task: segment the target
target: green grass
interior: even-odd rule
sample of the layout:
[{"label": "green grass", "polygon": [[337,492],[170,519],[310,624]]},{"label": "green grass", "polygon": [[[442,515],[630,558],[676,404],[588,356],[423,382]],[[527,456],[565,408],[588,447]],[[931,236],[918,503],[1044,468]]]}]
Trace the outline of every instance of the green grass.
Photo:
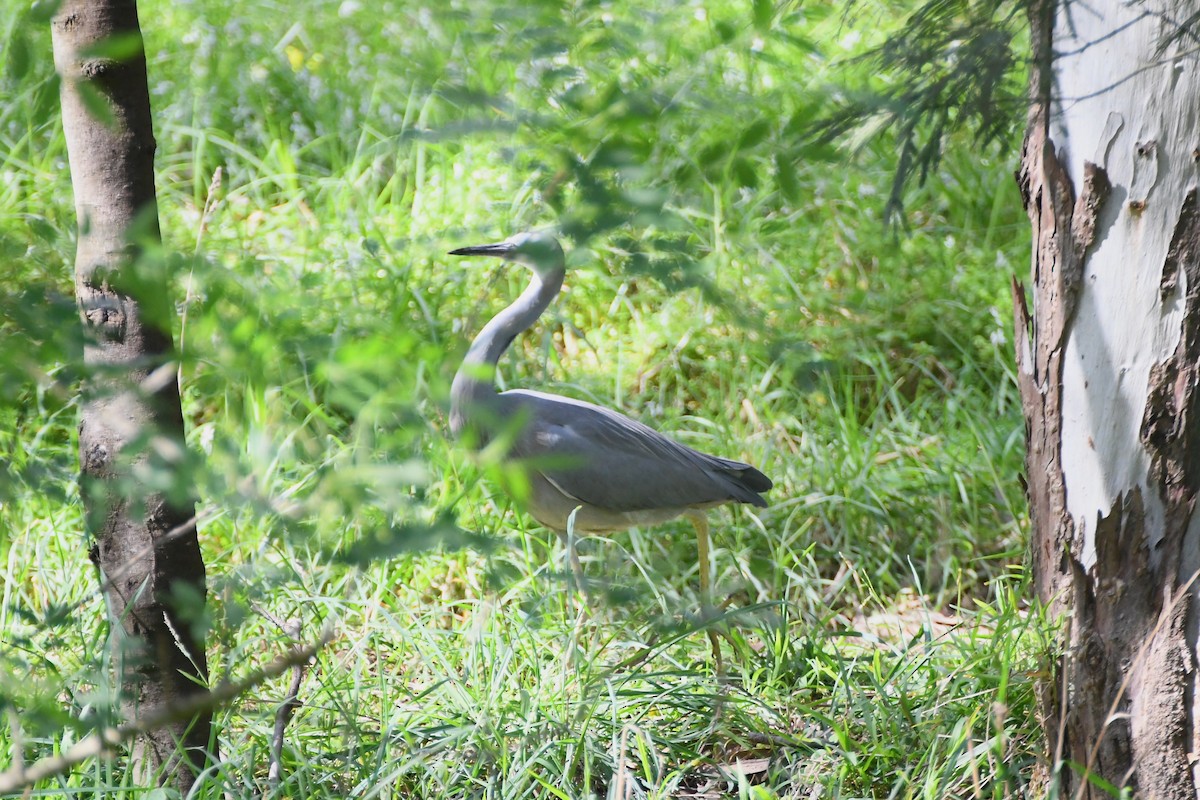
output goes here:
[{"label": "green grass", "polygon": [[[309,670],[285,746],[281,796],[679,797],[1012,797],[1027,793],[1038,738],[1031,680],[1050,634],[1027,605],[1021,419],[1010,363],[1008,279],[1027,259],[1028,235],[1006,156],[958,147],[909,199],[911,231],[898,237],[879,220],[895,160],[884,139],[853,155],[805,146],[802,135],[842,57],[840,19],[787,10],[757,24],[741,4],[591,5],[466,3],[430,10],[397,3],[142,3],[157,124],[161,216],[183,329],[185,413],[206,515],[200,533],[210,579],[212,676],[237,679],[292,645],[262,612],[299,621],[305,640],[332,624],[338,635]],[[74,485],[78,344],[71,298],[73,211],[44,24],[12,12],[0,32],[38,57],[8,61],[0,88],[14,100],[0,110],[0,333],[8,342],[0,362],[0,629],[0,701],[21,721],[0,731],[0,767],[54,753],[112,714],[103,616]],[[446,438],[446,388],[471,335],[524,285],[520,271],[447,259],[448,248],[544,223],[558,226],[573,249],[566,292],[500,365],[505,385],[542,387],[619,408],[694,446],[754,463],[776,480],[770,507],[713,513],[717,591],[730,602],[719,619],[699,619],[694,539],[685,523],[585,540],[579,547],[594,592],[588,611],[569,592],[560,543],[511,505],[496,465],[468,456]],[[217,716],[222,761],[204,796],[258,797],[265,787],[273,716],[290,678],[263,684]],[[38,785],[34,795],[139,796],[117,758]],[[726,675],[716,675],[703,626],[724,634]],[[446,512],[473,536],[464,539],[436,521]]]}]

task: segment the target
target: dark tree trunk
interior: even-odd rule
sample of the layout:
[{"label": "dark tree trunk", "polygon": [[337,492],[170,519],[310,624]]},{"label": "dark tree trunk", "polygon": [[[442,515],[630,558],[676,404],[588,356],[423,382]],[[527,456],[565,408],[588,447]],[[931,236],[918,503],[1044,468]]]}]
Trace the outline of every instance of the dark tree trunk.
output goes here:
[{"label": "dark tree trunk", "polygon": [[1086,5],[1034,0],[1030,13],[1035,62],[1032,106],[1018,179],[1034,236],[1030,293],[1014,282],[1019,383],[1027,421],[1027,467],[1032,526],[1032,570],[1039,599],[1064,621],[1064,652],[1039,692],[1059,797],[1111,797],[1095,778],[1157,800],[1200,797],[1196,652],[1198,628],[1195,577],[1200,566],[1200,516],[1195,505],[1200,484],[1200,212],[1197,205],[1197,165],[1200,161],[1200,63],[1195,48],[1196,2],[1100,0]]},{"label": "dark tree trunk", "polygon": [[[82,486],[89,527],[96,541],[92,556],[102,575],[112,626],[113,654],[122,682],[121,711],[131,721],[162,710],[206,690],[207,670],[201,625],[205,598],[205,571],[196,536],[193,501],[186,473],[183,424],[170,329],[171,309],[166,279],[144,256],[142,244],[159,240],[153,167],[154,147],[145,62],[135,0],[65,0],[52,22],[54,58],[62,79],[61,104],[77,210],[78,242],[75,270],[77,298],[86,334],[85,361],[90,378],[85,385],[79,433]],[[210,736],[209,712],[146,736],[134,746],[133,762],[141,780],[154,770],[162,782],[187,792],[205,758]]]}]

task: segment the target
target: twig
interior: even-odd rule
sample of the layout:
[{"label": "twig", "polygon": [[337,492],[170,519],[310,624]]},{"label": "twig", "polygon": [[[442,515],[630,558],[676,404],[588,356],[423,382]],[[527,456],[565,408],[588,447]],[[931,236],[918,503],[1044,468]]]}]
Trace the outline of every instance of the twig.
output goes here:
[{"label": "twig", "polygon": [[270,764],[268,775],[268,784],[273,789],[277,789],[281,783],[282,763],[282,754],[285,730],[295,710],[301,706],[302,702],[297,698],[307,667],[307,663],[302,663],[294,666],[293,678],[288,695],[277,711],[271,747]]},{"label": "twig", "polygon": [[24,757],[24,738],[19,716],[16,710],[13,706],[9,705],[7,709],[7,714],[9,723],[12,748],[12,762],[15,769],[23,769]]},{"label": "twig", "polygon": [[610,668],[609,673],[614,674],[621,671],[629,670],[641,665],[644,662],[653,654],[659,638],[659,633],[653,633],[647,641],[641,647],[638,651]]},{"label": "twig", "polygon": [[17,759],[16,765],[0,774],[0,794],[13,793],[44,779],[64,773],[76,765],[91,758],[111,754],[131,739],[179,721],[191,719],[198,713],[227,703],[246,691],[274,677],[297,665],[306,663],[333,638],[333,630],[327,628],[315,643],[302,647],[298,647],[239,682],[223,681],[208,692],[188,699],[142,719],[116,727],[106,727],[90,734],[62,754],[41,759],[25,768]]},{"label": "twig", "polygon": [[[303,705],[298,696],[308,665],[307,661],[294,665],[292,681],[288,694],[276,713],[270,753],[270,764],[268,774],[268,785],[271,790],[276,790],[281,785],[283,748],[285,731],[296,709]],[[295,619],[284,622],[271,613],[255,604],[255,609],[294,640],[298,640],[301,627],[300,621]]]},{"label": "twig", "polygon": [[789,736],[751,731],[747,731],[736,734],[752,744],[777,748],[788,748],[792,749],[801,748],[811,748],[816,744],[823,743],[814,737],[802,739]]}]

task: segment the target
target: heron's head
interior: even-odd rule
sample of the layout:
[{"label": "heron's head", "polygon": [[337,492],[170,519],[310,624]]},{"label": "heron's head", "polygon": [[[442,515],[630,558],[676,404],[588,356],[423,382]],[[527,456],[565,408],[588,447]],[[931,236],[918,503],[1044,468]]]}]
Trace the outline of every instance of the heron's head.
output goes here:
[{"label": "heron's head", "polygon": [[518,233],[498,243],[465,247],[450,251],[449,255],[468,256],[492,256],[511,262],[523,264],[541,275],[565,268],[564,253],[557,239],[547,233],[534,231]]}]

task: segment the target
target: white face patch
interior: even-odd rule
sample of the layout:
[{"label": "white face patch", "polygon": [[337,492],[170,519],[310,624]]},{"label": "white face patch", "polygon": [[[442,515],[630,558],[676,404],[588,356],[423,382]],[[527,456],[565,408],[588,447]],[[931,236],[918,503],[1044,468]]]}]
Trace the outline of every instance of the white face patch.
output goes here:
[{"label": "white face patch", "polygon": [[565,268],[565,255],[558,241],[548,233],[533,231],[519,233],[505,240],[504,244],[510,246],[511,250],[503,257],[510,261],[520,263],[531,268],[540,276],[558,270]]}]

